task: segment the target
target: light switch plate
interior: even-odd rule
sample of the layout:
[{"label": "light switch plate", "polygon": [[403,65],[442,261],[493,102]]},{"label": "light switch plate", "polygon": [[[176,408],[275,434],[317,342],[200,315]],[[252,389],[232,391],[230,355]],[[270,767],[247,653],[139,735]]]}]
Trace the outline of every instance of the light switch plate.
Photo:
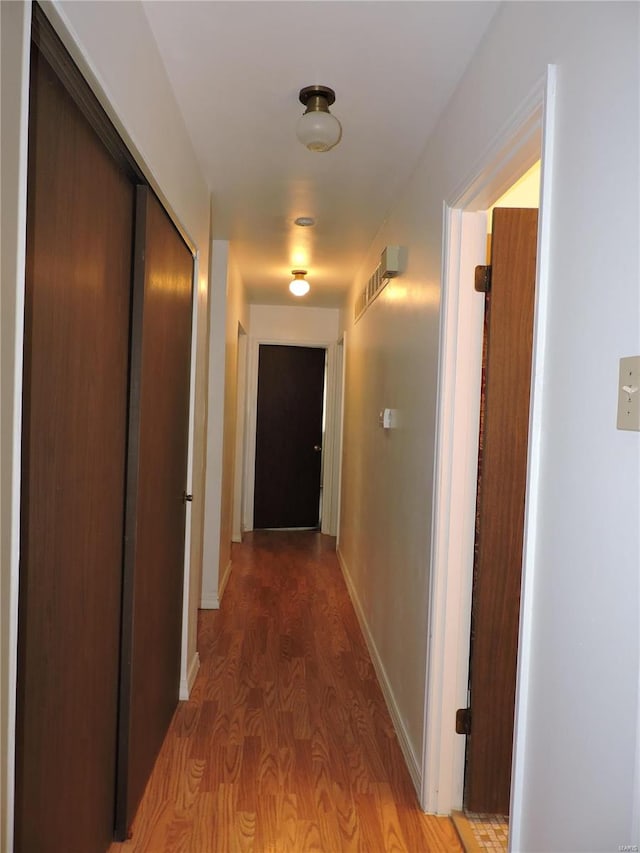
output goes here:
[{"label": "light switch plate", "polygon": [[640,431],[640,356],[620,358],[618,394],[618,404],[617,429],[624,430]]},{"label": "light switch plate", "polygon": [[397,428],[397,413],[395,409],[386,408],[379,412],[379,425],[385,430]]}]

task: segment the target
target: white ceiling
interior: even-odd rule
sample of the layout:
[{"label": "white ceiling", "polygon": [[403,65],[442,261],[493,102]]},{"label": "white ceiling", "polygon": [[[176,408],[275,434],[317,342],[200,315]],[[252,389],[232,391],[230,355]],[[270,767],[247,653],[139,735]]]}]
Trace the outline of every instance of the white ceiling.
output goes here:
[{"label": "white ceiling", "polygon": [[[213,237],[230,240],[250,301],[268,304],[300,304],[337,308],[402,186],[406,183],[445,104],[455,88],[499,4],[495,2],[445,2],[389,0],[216,0],[172,2],[144,2],[147,17],[162,55],[204,175],[214,196]],[[314,83],[332,87],[337,93],[332,111],[343,125],[342,141],[327,153],[310,153],[296,140],[295,126],[304,109],[297,99],[300,88]],[[302,302],[289,295],[287,288],[292,268],[307,268],[312,290]],[[301,228],[292,221],[302,215],[316,218],[314,228]]]}]

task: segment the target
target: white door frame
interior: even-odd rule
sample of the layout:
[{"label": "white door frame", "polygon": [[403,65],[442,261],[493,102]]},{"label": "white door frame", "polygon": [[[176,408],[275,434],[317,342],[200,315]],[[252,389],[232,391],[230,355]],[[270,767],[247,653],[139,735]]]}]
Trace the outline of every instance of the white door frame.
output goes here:
[{"label": "white door frame", "polygon": [[322,486],[323,490],[323,507],[321,525],[321,532],[335,535],[335,531],[329,530],[330,520],[336,516],[333,510],[337,500],[336,490],[337,484],[334,474],[335,437],[337,425],[336,408],[336,349],[337,345],[335,341],[304,341],[254,338],[249,341],[247,393],[245,477],[244,490],[244,530],[253,531],[254,494],[255,487],[256,422],[259,348],[262,344],[305,347],[325,349],[327,354],[326,375],[327,386],[325,396],[326,401],[323,470]]},{"label": "white door frame", "polygon": [[483,299],[473,290],[473,267],[486,263],[486,216],[484,212],[539,158],[542,162],[533,352],[533,367],[524,534],[523,582],[522,586],[511,808],[512,825],[517,827],[522,808],[520,793],[522,788],[519,769],[526,723],[525,719],[530,652],[529,641],[534,565],[534,540],[541,428],[540,391],[546,314],[552,127],[555,87],[555,69],[552,65],[482,158],[479,167],[444,204],[443,273],[434,502],[429,646],[426,678],[425,709],[420,802],[425,812],[447,814],[462,807],[463,797],[465,739],[455,733],[455,711],[467,704],[471,594],[473,563],[483,312]]},{"label": "white door frame", "polygon": [[331,525],[328,533],[336,537],[336,546],[339,546],[340,530],[340,520],[342,477],[342,459],[344,420],[346,353],[346,330],[336,344],[335,405],[334,435],[335,437],[333,469],[334,480],[332,486],[332,510]]},{"label": "white door frame", "polygon": [[[188,500],[185,504],[185,525],[183,567],[183,587],[180,676],[179,698],[187,701],[199,667],[199,655],[196,651],[192,660],[188,659],[190,590],[191,579],[192,503]],[[194,449],[195,439],[196,376],[198,341],[198,287],[200,258],[199,251],[194,251],[193,256],[192,283],[192,306],[189,401],[187,463],[186,482],[186,493],[191,495],[193,490]]]},{"label": "white door frame", "polygon": [[247,362],[247,350],[248,336],[241,323],[238,323],[237,336],[236,398],[236,423],[234,465],[233,506],[232,525],[232,541],[237,543],[242,542],[243,522],[244,469],[246,430]]}]

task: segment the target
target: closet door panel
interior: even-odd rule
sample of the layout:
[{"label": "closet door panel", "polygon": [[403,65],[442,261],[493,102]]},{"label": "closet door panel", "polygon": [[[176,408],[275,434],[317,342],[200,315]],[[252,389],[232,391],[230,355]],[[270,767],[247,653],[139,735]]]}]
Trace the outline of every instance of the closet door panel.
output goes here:
[{"label": "closet door panel", "polygon": [[115,778],[128,386],[128,362],[134,187],[111,158],[36,47],[32,57],[23,413],[23,447],[15,823],[18,853],[104,853],[112,837]]},{"label": "closet door panel", "polygon": [[132,361],[130,447],[128,468],[122,687],[117,818],[117,837],[126,835],[177,704],[179,693],[184,565],[185,507],[189,414],[193,257],[155,196],[144,187],[138,187]]}]

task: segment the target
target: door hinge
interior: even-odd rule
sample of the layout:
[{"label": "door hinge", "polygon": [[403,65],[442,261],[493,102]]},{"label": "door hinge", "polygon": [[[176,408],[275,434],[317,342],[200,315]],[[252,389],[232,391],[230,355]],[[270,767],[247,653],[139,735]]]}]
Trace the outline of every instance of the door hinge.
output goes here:
[{"label": "door hinge", "polygon": [[455,729],[457,734],[470,735],[471,733],[471,707],[464,708],[456,710],[456,722]]},{"label": "door hinge", "polygon": [[475,278],[474,285],[475,291],[485,293],[489,292],[491,288],[491,271],[492,269],[490,265],[479,265],[475,267]]}]

